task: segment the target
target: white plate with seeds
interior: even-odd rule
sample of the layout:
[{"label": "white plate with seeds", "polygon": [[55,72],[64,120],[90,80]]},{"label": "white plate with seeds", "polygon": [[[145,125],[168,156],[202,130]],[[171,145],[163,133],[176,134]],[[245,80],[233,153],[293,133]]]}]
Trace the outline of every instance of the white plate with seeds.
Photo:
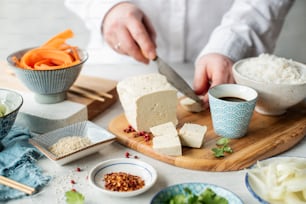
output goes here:
[{"label": "white plate with seeds", "polygon": [[[120,158],[116,159],[107,160],[97,165],[90,171],[89,176],[89,180],[92,185],[98,190],[109,195],[119,197],[130,197],[138,195],[146,191],[154,185],[157,179],[157,173],[155,169],[150,165],[138,159],[126,158]],[[120,182],[119,180],[124,176],[126,178],[121,182],[119,186],[126,186],[127,188],[123,189],[116,186],[116,182]],[[127,185],[126,180],[131,180],[137,183],[134,185]],[[137,177],[137,181],[143,181],[143,183],[134,181]],[[112,188],[111,182],[114,186]],[[113,177],[110,176],[113,175]]]}]

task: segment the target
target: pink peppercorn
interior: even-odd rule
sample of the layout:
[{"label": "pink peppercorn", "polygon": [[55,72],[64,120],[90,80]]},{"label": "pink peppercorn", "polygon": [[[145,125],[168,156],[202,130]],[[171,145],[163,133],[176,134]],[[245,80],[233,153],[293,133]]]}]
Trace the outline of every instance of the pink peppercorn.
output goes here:
[{"label": "pink peppercorn", "polygon": [[129,152],[126,152],[125,155],[126,158],[129,158],[130,154]]}]

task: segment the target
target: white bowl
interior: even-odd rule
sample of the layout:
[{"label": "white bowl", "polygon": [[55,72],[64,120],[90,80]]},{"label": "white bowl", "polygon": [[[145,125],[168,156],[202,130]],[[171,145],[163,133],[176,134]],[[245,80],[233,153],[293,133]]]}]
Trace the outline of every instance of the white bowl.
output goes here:
[{"label": "white bowl", "polygon": [[[150,165],[138,159],[126,158],[119,158],[115,159],[107,160],[99,164],[90,171],[89,176],[89,180],[92,185],[97,189],[104,193],[112,196],[121,197],[130,197],[138,195],[146,191],[154,185],[157,179],[157,173],[155,169]],[[145,186],[137,190],[124,192],[112,191],[108,190],[104,187],[105,183],[103,180],[104,175],[115,172],[122,172],[130,174],[141,177],[145,181]]]},{"label": "white bowl", "polygon": [[[45,156],[59,165],[63,165],[86,156],[102,150],[103,146],[110,143],[115,140],[115,136],[106,130],[100,127],[89,121],[83,121],[61,128],[52,131],[41,135],[36,136],[30,139],[29,138],[29,142],[42,152]],[[57,156],[49,151],[49,147],[56,143],[60,139],[69,136],[75,136],[86,137],[90,140],[92,144],[86,147],[70,153],[66,155],[62,156]]]},{"label": "white bowl", "polygon": [[[280,115],[286,112],[287,109],[297,104],[302,101],[306,96],[306,82],[291,84],[285,84],[281,83],[279,84],[273,83],[259,82],[259,81],[242,75],[238,70],[239,67],[244,66],[245,62],[254,58],[249,58],[247,59],[241,60],[237,62],[233,65],[233,75],[235,80],[237,84],[245,85],[255,89],[258,93],[258,99],[256,104],[255,111],[261,114],[268,115]],[[292,62],[299,66],[302,73],[306,74],[306,65],[296,62]]]}]

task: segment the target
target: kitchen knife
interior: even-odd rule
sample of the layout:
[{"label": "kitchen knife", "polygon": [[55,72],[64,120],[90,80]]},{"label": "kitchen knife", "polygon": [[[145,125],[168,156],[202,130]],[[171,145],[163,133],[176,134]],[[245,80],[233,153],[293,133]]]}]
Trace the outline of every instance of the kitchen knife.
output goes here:
[{"label": "kitchen knife", "polygon": [[168,82],[172,85],[179,91],[186,96],[192,99],[198,103],[203,105],[203,101],[195,94],[193,90],[188,84],[178,73],[159,57],[158,56],[152,61],[155,61],[157,64],[159,73],[165,76],[166,76]]}]

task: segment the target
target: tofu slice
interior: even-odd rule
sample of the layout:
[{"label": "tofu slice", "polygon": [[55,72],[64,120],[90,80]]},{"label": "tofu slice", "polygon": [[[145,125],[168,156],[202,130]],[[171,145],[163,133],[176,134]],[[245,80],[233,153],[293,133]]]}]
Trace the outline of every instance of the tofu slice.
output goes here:
[{"label": "tofu slice", "polygon": [[180,102],[181,106],[186,110],[190,112],[201,112],[205,110],[203,106],[192,99],[188,97],[181,99]]},{"label": "tofu slice", "polygon": [[189,123],[185,123],[181,129],[179,131],[179,135],[181,142],[182,145],[194,148],[199,148],[203,145],[204,141],[204,138],[207,131],[207,126],[203,126],[198,124]]},{"label": "tofu slice", "polygon": [[166,122],[168,123],[164,123],[150,128],[150,130],[154,137],[165,136],[178,136],[178,134],[177,130],[175,126],[172,122]]},{"label": "tofu slice", "polygon": [[171,156],[182,156],[182,148],[180,140],[178,136],[165,135],[163,136],[153,137],[153,150],[159,153]]}]

